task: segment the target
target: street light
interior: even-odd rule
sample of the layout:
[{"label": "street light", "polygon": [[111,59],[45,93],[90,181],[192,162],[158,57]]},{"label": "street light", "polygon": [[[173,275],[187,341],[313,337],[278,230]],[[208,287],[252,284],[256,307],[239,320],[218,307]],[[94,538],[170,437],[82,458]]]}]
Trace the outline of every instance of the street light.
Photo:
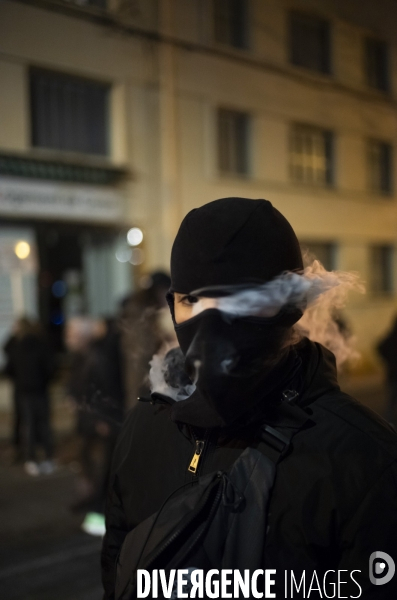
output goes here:
[{"label": "street light", "polygon": [[143,233],[141,229],[137,227],[133,227],[128,231],[127,236],[127,241],[130,246],[137,246],[142,242],[143,238]]},{"label": "street light", "polygon": [[31,248],[28,242],[24,241],[18,241],[15,246],[14,251],[17,257],[22,260],[26,259],[29,255],[31,251]]}]

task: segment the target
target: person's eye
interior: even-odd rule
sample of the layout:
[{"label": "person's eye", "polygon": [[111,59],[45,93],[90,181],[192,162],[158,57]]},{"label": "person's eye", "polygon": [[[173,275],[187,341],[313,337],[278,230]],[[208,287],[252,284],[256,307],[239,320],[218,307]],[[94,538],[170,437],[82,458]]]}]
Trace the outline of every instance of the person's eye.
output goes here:
[{"label": "person's eye", "polygon": [[188,295],[184,295],[180,300],[181,303],[185,305],[189,306],[198,302],[199,298],[196,296]]}]

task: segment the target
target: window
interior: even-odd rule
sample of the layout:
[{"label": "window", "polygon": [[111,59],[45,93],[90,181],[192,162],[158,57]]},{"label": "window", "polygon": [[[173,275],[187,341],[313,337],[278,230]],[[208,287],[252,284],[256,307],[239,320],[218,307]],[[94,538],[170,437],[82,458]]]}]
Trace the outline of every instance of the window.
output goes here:
[{"label": "window", "polygon": [[365,41],[365,69],[366,79],[368,86],[383,91],[389,91],[388,60],[388,46],[384,41],[368,38]]},{"label": "window", "polygon": [[300,244],[303,253],[307,253],[310,258],[314,258],[319,260],[326,270],[330,271],[336,268],[336,255],[337,249],[336,244],[332,242],[310,241],[301,241]]},{"label": "window", "polygon": [[323,186],[331,186],[333,183],[333,136],[332,132],[311,126],[297,124],[292,126],[290,142],[290,173],[292,181]]},{"label": "window", "polygon": [[32,121],[32,146],[61,150],[106,155],[108,150],[108,100],[109,86],[104,84],[48,71],[32,69],[30,82]]},{"label": "window", "polygon": [[393,278],[393,262],[394,248],[390,245],[377,245],[370,248],[370,273],[371,291],[376,294],[392,294],[394,285]]},{"label": "window", "polygon": [[393,149],[391,144],[377,140],[370,140],[368,143],[368,164],[369,186],[372,191],[381,194],[391,194],[392,190],[392,163]]},{"label": "window", "polygon": [[214,0],[213,4],[214,24],[214,35],[215,41],[238,48],[246,48],[248,44],[248,21],[247,0]]},{"label": "window", "polygon": [[290,36],[290,60],[292,64],[303,67],[326,74],[330,74],[330,30],[329,23],[322,19],[304,13],[296,12],[290,12],[289,32]]},{"label": "window", "polygon": [[246,113],[222,108],[218,110],[218,162],[219,170],[224,173],[235,174],[248,174],[248,148],[249,128],[250,116]]}]

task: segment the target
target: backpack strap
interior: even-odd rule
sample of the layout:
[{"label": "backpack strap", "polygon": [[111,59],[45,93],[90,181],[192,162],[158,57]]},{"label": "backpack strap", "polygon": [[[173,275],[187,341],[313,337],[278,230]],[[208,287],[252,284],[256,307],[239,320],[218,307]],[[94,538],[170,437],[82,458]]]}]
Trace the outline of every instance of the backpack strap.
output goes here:
[{"label": "backpack strap", "polygon": [[292,439],[297,432],[301,430],[315,425],[315,421],[300,407],[292,402],[284,401],[277,407],[277,411],[271,420],[272,425],[265,422],[262,426],[261,430],[260,441],[256,449],[269,458],[273,463],[277,465],[287,453],[291,446]]}]

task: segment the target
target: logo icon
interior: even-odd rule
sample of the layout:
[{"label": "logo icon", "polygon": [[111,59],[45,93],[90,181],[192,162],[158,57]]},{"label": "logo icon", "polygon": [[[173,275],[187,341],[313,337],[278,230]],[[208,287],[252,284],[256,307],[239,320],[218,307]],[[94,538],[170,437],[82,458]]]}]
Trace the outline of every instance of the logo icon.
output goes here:
[{"label": "logo icon", "polygon": [[384,552],[380,551],[376,551],[371,554],[369,561],[369,577],[372,584],[377,585],[383,585],[389,582],[393,577],[395,573],[395,563],[391,556]]}]

